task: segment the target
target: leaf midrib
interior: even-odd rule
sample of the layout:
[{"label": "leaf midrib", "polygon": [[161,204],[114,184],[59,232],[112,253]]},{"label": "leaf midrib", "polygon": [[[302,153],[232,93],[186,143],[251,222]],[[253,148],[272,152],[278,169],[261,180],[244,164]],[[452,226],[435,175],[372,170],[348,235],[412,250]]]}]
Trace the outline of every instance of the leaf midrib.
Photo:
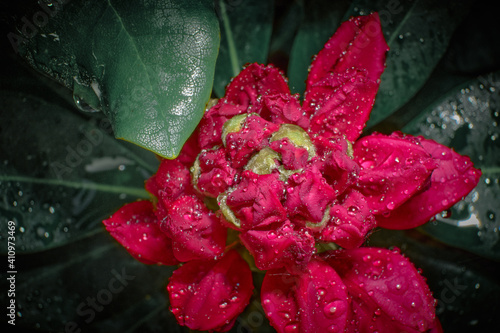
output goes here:
[{"label": "leaf midrib", "polygon": [[21,182],[39,184],[53,186],[62,186],[71,188],[82,189],[91,189],[103,192],[111,193],[124,194],[146,199],[150,197],[147,191],[141,188],[136,188],[123,186],[119,186],[107,184],[100,184],[92,182],[77,182],[61,180],[53,178],[40,178],[21,176],[4,175],[0,175],[0,181]]},{"label": "leaf midrib", "polygon": [[411,7],[406,13],[403,19],[398,25],[396,29],[397,30],[394,30],[391,36],[387,42],[388,46],[391,48],[392,45],[397,35],[398,37],[399,35],[399,33],[406,22],[410,17],[418,2],[419,1],[414,1],[414,2]]}]

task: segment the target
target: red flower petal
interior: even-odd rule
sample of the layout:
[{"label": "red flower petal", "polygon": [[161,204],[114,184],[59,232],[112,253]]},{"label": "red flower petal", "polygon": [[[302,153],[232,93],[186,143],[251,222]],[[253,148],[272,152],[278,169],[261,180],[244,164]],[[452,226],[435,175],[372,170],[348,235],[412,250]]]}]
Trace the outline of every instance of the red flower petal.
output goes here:
[{"label": "red flower petal", "polygon": [[273,327],[279,332],[343,332],[350,315],[350,301],[342,281],[336,272],[326,263],[318,259],[314,259],[308,263],[304,272],[290,273],[284,269],[270,270],[266,273],[262,285],[261,294],[262,306]]},{"label": "red flower petal", "polygon": [[233,132],[228,134],[225,139],[225,145],[229,160],[233,168],[239,168],[244,166],[249,160],[253,153],[262,149],[269,144],[268,138],[270,137],[272,133],[278,130],[279,126],[265,120],[259,116],[251,115],[245,119],[241,129],[237,132]]},{"label": "red flower petal", "polygon": [[241,180],[237,187],[228,194],[226,201],[227,206],[231,209],[235,216],[239,221],[241,229],[245,230],[264,226],[273,223],[286,221],[286,211],[281,203],[283,197],[284,183],[280,181],[277,173],[258,175],[251,171],[247,170],[241,174]]},{"label": "red flower petal", "polygon": [[197,188],[201,193],[209,197],[216,198],[221,193],[234,184],[234,178],[236,174],[236,170],[230,167],[228,162],[226,159],[226,150],[222,147],[218,149],[203,150],[199,155],[197,160],[198,162],[199,170],[195,170],[194,181]]},{"label": "red flower petal", "polygon": [[189,169],[177,160],[172,160],[162,159],[160,165],[156,174],[149,178],[146,182],[145,189],[158,198],[161,192],[165,199],[166,200],[171,201],[176,199],[186,191],[192,191],[191,180]]},{"label": "red flower petal", "polygon": [[189,138],[184,145],[179,155],[176,159],[178,161],[189,168],[191,167],[200,151],[199,142],[198,144],[199,136],[199,128],[196,128],[192,135]]},{"label": "red flower petal", "polygon": [[352,299],[352,304],[354,315],[349,332],[370,332],[375,331],[391,333],[408,332],[423,332],[438,326],[434,305],[434,299],[425,281],[408,259],[401,255],[398,250],[392,251],[374,248],[359,248],[351,250],[328,251],[320,256],[332,266],[342,279]]},{"label": "red flower petal", "polygon": [[317,168],[314,166],[310,168],[290,176],[286,188],[286,197],[285,206],[291,220],[311,227],[317,226],[321,228],[321,223],[325,214],[327,206],[332,202],[335,197],[335,191],[326,181]]},{"label": "red flower petal", "polygon": [[270,148],[277,152],[281,154],[281,161],[286,170],[297,170],[305,168],[307,164],[309,157],[309,153],[307,149],[302,147],[298,147],[293,144],[289,138],[285,138],[278,140],[276,140],[270,143]]},{"label": "red flower petal", "polygon": [[369,117],[378,88],[378,83],[370,81],[366,78],[366,74],[358,69],[350,69],[345,72],[333,73],[332,74],[308,89],[304,102],[304,109],[306,113],[312,114],[309,131],[313,133],[323,135],[330,133],[336,135],[341,134],[345,135],[348,140],[355,141],[360,135]]},{"label": "red flower petal", "polygon": [[350,191],[341,203],[332,205],[330,209],[330,219],[326,226],[319,235],[319,240],[323,242],[333,242],[342,247],[349,249],[359,247],[363,243],[368,232],[376,226],[375,219],[371,212],[367,202],[363,195],[356,191]]},{"label": "red flower petal", "polygon": [[356,68],[363,69],[367,74],[367,78],[372,81],[377,81],[380,77],[385,68],[385,55],[389,48],[386,43],[383,35],[379,17],[377,12],[369,15],[353,17],[348,21],[341,24],[341,25],[312,62],[307,81],[308,88],[332,73],[342,72],[350,68]]},{"label": "red flower petal", "polygon": [[218,103],[205,113],[198,126],[199,130],[199,146],[203,149],[209,149],[217,145],[222,145],[222,129],[225,122],[234,116],[240,114],[247,112],[247,108],[246,106],[230,104],[224,99],[219,99]]},{"label": "red flower petal", "polygon": [[390,136],[375,134],[359,139],[354,146],[354,159],[361,167],[357,188],[367,199],[374,214],[380,214],[389,213],[401,205],[412,196],[421,191],[427,186],[432,172],[436,165],[429,153],[412,137],[408,136],[404,137],[397,133]]},{"label": "red flower petal", "polygon": [[122,245],[123,245],[132,256],[143,263],[148,264],[154,264],[175,265],[179,263],[172,253],[172,243],[169,237],[161,231],[154,213],[153,212],[153,204],[148,201],[137,201],[125,205],[108,219],[103,221],[107,231]]},{"label": "red flower petal", "polygon": [[407,229],[419,226],[427,222],[435,215],[449,208],[459,201],[471,191],[472,191],[479,181],[482,172],[474,167],[468,156],[462,156],[451,149],[436,142],[419,136],[418,139],[423,147],[432,157],[438,165],[436,169],[432,172],[430,187],[424,191],[415,195],[397,209],[393,211],[388,215],[380,216],[376,217],[378,225],[384,228],[393,229]]},{"label": "red flower petal", "polygon": [[163,221],[162,228],[168,233],[172,240],[174,254],[177,259],[182,262],[198,259],[211,259],[223,253],[225,246],[227,233],[227,229],[222,226],[214,213],[207,208],[201,200],[193,196],[182,196],[169,207],[167,215]]},{"label": "red flower petal", "polygon": [[225,99],[230,103],[247,107],[256,103],[259,96],[264,95],[281,94],[279,93],[290,94],[289,88],[285,78],[279,70],[271,65],[267,66],[254,63],[249,65],[239,73],[240,74],[233,79],[226,89]]},{"label": "red flower petal", "polygon": [[381,30],[378,14],[375,13],[367,16],[354,17],[343,23],[321,51],[312,63],[308,77],[305,97],[303,105],[306,112],[312,115],[310,131],[314,133],[329,132],[335,134],[345,134],[350,141],[355,141],[359,136],[370,114],[380,81],[379,79],[385,67],[385,54],[388,49]]},{"label": "red flower petal", "polygon": [[265,270],[295,265],[300,266],[306,265],[309,261],[315,249],[314,246],[315,242],[313,237],[306,228],[302,228],[295,230],[290,222],[286,220],[286,223],[280,225],[276,224],[270,226],[264,230],[249,230],[240,234],[240,238],[242,242],[252,255],[254,257],[256,266],[261,270]]},{"label": "red flower petal", "polygon": [[171,310],[180,325],[186,326],[193,330],[206,330],[223,332],[229,330],[234,324],[237,317],[244,309],[249,302],[253,289],[252,275],[247,263],[242,259],[236,251],[230,250],[221,259],[209,261],[203,260],[189,261],[173,272],[167,287],[169,293],[170,305]]},{"label": "red flower petal", "polygon": [[288,93],[280,93],[282,94],[266,95],[262,97],[262,109],[259,113],[261,117],[274,123],[275,124],[280,124],[285,123],[298,125],[306,131],[309,127],[309,119],[303,112],[297,95],[291,95]]},{"label": "red flower petal", "polygon": [[352,148],[348,142],[344,137],[334,136],[327,138],[321,136],[313,137],[313,141],[317,150],[319,157],[314,163],[319,169],[327,181],[333,188],[337,196],[343,193],[349,186],[353,185],[356,180],[360,170],[359,166],[348,154],[352,154]]},{"label": "red flower petal", "polygon": [[201,149],[210,148],[216,145],[222,144],[221,136],[223,124],[233,116],[238,114],[256,112],[250,109],[252,105],[259,104],[258,97],[262,95],[285,94],[291,95],[285,79],[278,69],[271,66],[260,65],[255,63],[249,65],[236,76],[227,87],[225,97],[219,100],[217,104],[208,111],[204,116],[199,125],[200,131],[199,141]]}]

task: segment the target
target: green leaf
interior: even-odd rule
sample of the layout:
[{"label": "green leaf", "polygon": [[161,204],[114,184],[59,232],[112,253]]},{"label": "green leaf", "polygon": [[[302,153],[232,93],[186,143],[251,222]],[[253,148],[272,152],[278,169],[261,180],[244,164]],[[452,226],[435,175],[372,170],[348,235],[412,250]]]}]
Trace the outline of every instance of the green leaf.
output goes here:
[{"label": "green leaf", "polygon": [[500,215],[498,204],[500,197],[500,159],[500,132],[499,128],[500,116],[500,72],[482,76],[454,89],[438,100],[413,121],[403,128],[404,132],[416,135],[421,135],[453,148],[461,154],[469,156],[476,167],[481,169],[483,174],[477,187],[462,201],[456,204],[451,211],[451,216],[445,217],[437,216],[435,221],[422,227],[422,230],[446,243],[496,260],[500,260],[500,243],[499,239]]},{"label": "green leaf", "polygon": [[422,110],[427,109],[433,102],[441,97],[457,86],[465,84],[471,80],[474,76],[455,73],[450,73],[439,65],[424,85],[406,104],[376,125],[370,128],[370,132],[375,132],[390,133],[399,130],[421,114]]},{"label": "green leaf", "polygon": [[[78,241],[74,241],[59,248],[36,253],[15,256],[18,272],[16,276],[16,326],[11,327],[23,332],[29,329],[35,329],[39,332],[154,332],[163,331],[167,332],[180,331],[178,324],[168,308],[168,298],[166,290],[168,279],[175,267],[145,265],[134,259],[101,227],[98,233]],[[9,288],[8,281],[2,273],[0,287],[6,292]],[[7,256],[1,256],[2,260],[7,261]]]},{"label": "green leaf", "polygon": [[348,8],[351,1],[347,0],[340,1],[319,0],[315,1],[309,1],[303,8],[304,13],[303,20],[299,28],[292,47],[288,69],[289,84],[292,93],[299,93],[303,94],[305,90],[305,83],[308,73],[308,69],[314,56],[322,49],[324,45],[342,23],[342,19],[345,12]]},{"label": "green leaf", "polygon": [[251,0],[239,1],[217,0],[217,12],[220,20],[221,40],[218,59],[217,59],[214,83],[214,90],[218,97],[223,97],[225,93],[225,88],[231,78],[239,74],[243,66],[247,63],[251,63],[255,62],[265,64],[268,56],[271,35],[273,23],[274,1],[262,0]]},{"label": "green leaf", "polygon": [[[153,154],[141,149],[136,154],[127,143],[112,138],[110,122],[104,118],[92,118],[88,120],[59,107],[26,94],[0,91],[0,107],[2,111],[0,125],[0,142],[2,142],[2,155],[0,162],[0,235],[7,235],[7,221],[16,222],[16,253],[35,252],[61,246],[99,231],[102,227],[101,222],[125,203],[141,197],[148,198],[148,193],[144,189],[144,181],[157,170],[158,161]],[[5,246],[1,252],[7,251]]]},{"label": "green leaf", "polygon": [[379,14],[383,32],[390,49],[387,55],[387,67],[381,78],[381,83],[374,107],[367,125],[372,126],[383,120],[405,104],[426,82],[446,50],[454,31],[468,12],[471,2],[435,1],[431,0],[379,1],[358,0],[353,2],[350,9],[344,17],[344,21],[354,15],[364,15],[376,10]]},{"label": "green leaf", "polygon": [[25,43],[18,45],[18,51],[33,67],[57,80],[73,90],[75,101],[83,110],[100,109],[111,121],[116,137],[136,144],[167,158],[175,157],[200,120],[211,93],[219,39],[219,27],[211,1],[145,1],[103,0],[98,1],[76,0],[67,2],[63,5],[55,2],[52,7],[45,7],[50,14],[46,24],[38,28],[32,25],[35,32],[23,39]]},{"label": "green leaf", "polygon": [[304,13],[304,7],[303,0],[296,0],[296,1],[277,3],[275,10],[276,14],[274,18],[273,29],[271,37],[270,48],[269,52],[268,63],[272,64],[281,69],[285,70],[288,63],[294,38],[301,23]]}]

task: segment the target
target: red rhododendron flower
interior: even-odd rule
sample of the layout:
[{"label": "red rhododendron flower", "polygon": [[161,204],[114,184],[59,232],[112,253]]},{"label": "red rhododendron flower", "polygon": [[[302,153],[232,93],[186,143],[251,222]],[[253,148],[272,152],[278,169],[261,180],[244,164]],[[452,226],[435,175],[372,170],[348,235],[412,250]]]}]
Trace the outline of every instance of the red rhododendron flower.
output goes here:
[{"label": "red rhododendron flower", "polygon": [[[179,323],[196,330],[228,331],[249,301],[253,288],[251,270],[267,270],[262,286],[262,305],[272,325],[280,332],[401,332],[438,332],[442,330],[435,315],[433,298],[424,280],[410,262],[396,251],[361,247],[373,228],[407,229],[424,224],[433,216],[450,207],[474,188],[481,174],[467,158],[433,141],[396,132],[389,135],[376,133],[360,138],[374,102],[385,63],[386,45],[377,14],[352,18],[343,24],[316,57],[311,65],[302,105],[297,95],[292,95],[281,72],[273,66],[250,64],[227,86],[225,95],[208,110],[176,160],[163,160],[156,174],[146,182],[146,189],[155,197],[154,204],[144,201],[128,204],[104,222],[108,230],[136,258],[146,263],[172,264],[183,263],[174,273],[168,285],[171,309]],[[317,254],[317,243],[329,243],[340,250]]]}]

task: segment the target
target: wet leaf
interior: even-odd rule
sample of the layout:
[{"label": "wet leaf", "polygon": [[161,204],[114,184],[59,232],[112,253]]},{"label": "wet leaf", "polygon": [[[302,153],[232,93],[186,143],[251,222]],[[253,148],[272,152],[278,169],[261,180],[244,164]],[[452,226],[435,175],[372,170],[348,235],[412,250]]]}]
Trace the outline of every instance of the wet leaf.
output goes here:
[{"label": "wet leaf", "polygon": [[378,11],[385,37],[390,49],[387,55],[387,67],[381,78],[381,84],[371,116],[367,126],[372,126],[378,123],[404,105],[423,85],[427,80],[443,55],[455,30],[467,13],[471,2],[463,3],[448,1],[417,0],[393,1],[372,1],[361,0],[353,2],[343,19],[347,19],[353,15],[368,14],[372,11]]},{"label": "wet leaf", "polygon": [[225,93],[225,88],[231,78],[236,76],[241,70],[246,63],[266,63],[269,50],[269,46],[273,21],[274,1],[262,0],[230,1],[224,0],[215,1],[220,24],[221,36],[221,40],[214,81],[214,90],[218,97],[223,97]]},{"label": "wet leaf", "polygon": [[[17,256],[16,263],[19,272],[16,276],[16,318],[14,330],[23,332],[29,329],[45,332],[153,332],[157,331],[182,332],[168,308],[168,298],[165,291],[168,278],[175,267],[145,265],[135,260],[101,228],[99,232],[92,236],[48,251]],[[8,281],[4,270],[0,274],[2,290],[8,290]],[[6,261],[6,256],[0,257]]]},{"label": "wet leaf", "polygon": [[2,152],[0,160],[0,228],[2,239],[7,233],[7,221],[11,220],[16,222],[16,249],[18,253],[35,252],[61,246],[92,234],[102,229],[101,222],[125,203],[140,197],[149,197],[143,188],[145,179],[155,172],[158,162],[152,153],[142,150],[137,155],[126,143],[113,138],[109,120],[102,118],[92,118],[88,121],[80,115],[76,115],[60,107],[23,93],[0,92],[0,108],[2,112],[0,126],[0,142],[2,142]]},{"label": "wet leaf", "polygon": [[451,211],[436,216],[436,220],[422,227],[424,231],[446,243],[496,260],[500,259],[500,243],[499,239],[500,215],[497,203],[500,197],[500,162],[498,158],[500,154],[500,131],[499,127],[500,117],[500,73],[496,72],[478,78],[452,90],[424,111],[420,116],[403,128],[404,132],[416,135],[421,135],[453,148],[459,153],[470,157],[476,167],[480,168],[483,174],[478,185],[465,199],[454,206]]},{"label": "wet leaf", "polygon": [[102,1],[76,0],[42,6],[47,22],[38,28],[30,22],[22,26],[18,32],[10,35],[14,48],[37,70],[52,77],[72,90],[77,105],[84,111],[101,110],[111,121],[116,137],[136,144],[167,158],[175,157],[201,118],[212,89],[213,76],[219,43],[219,27],[211,1],[177,1],[159,2],[137,1],[131,6],[129,2],[120,0]]}]

